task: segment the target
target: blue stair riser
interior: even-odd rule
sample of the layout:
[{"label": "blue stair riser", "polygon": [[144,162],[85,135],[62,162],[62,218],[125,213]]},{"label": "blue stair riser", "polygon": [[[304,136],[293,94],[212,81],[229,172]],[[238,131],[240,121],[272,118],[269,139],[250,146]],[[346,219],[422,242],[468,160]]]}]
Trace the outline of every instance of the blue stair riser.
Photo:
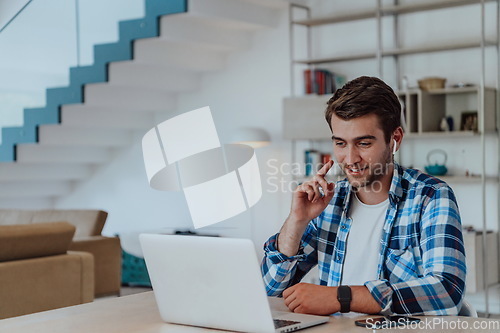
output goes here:
[{"label": "blue stair riser", "polygon": [[68,87],[46,89],[46,106],[42,108],[24,110],[24,125],[20,127],[8,127],[2,129],[2,142],[0,146],[0,162],[11,162],[16,160],[16,145],[20,143],[33,143],[38,142],[38,127],[43,124],[56,124],[61,122],[60,111],[62,105],[84,103],[84,84],[104,82],[108,82],[108,63],[116,61],[133,60],[133,41],[137,39],[159,37],[159,18],[164,15],[187,12],[187,0],[145,0],[145,18],[119,22],[119,41],[115,43],[103,44],[94,46],[94,64],[90,66],[74,67],[70,68],[70,83]]}]

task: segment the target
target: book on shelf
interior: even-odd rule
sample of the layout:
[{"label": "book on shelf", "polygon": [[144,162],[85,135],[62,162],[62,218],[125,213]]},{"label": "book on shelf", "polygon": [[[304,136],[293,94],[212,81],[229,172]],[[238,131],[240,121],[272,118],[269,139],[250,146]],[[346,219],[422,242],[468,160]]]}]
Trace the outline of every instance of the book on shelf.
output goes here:
[{"label": "book on shelf", "polygon": [[318,168],[321,162],[321,154],[319,151],[312,149],[308,149],[310,150],[305,150],[304,155],[305,153],[305,177],[312,176],[319,170]]},{"label": "book on shelf", "polygon": [[322,153],[314,149],[309,149],[304,151],[305,163],[305,177],[314,176],[323,166],[325,164],[331,159],[331,154],[327,153]]},{"label": "book on shelf", "polygon": [[317,94],[321,95],[328,94],[333,94],[337,88],[342,87],[346,81],[346,77],[342,75],[323,69],[307,69],[303,71],[304,77],[304,90],[306,94]]}]

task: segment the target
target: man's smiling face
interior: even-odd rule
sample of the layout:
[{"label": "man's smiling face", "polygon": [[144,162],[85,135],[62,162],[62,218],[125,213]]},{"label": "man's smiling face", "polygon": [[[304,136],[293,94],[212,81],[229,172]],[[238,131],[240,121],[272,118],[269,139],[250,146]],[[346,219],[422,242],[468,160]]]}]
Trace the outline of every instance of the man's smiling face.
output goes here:
[{"label": "man's smiling face", "polygon": [[380,128],[378,116],[374,114],[370,114],[360,117],[347,120],[338,117],[334,114],[331,119],[331,123],[333,144],[333,151],[337,161],[344,172],[352,186],[357,188],[372,185],[374,182],[382,180],[392,169],[390,166],[392,162],[392,149],[390,143],[386,142],[382,129]]}]

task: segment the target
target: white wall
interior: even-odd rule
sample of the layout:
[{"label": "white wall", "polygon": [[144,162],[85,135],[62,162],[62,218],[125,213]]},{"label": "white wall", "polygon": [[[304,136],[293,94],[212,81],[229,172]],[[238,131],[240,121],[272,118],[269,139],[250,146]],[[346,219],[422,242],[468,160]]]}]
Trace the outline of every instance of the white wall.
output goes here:
[{"label": "white wall", "polygon": [[[196,93],[180,95],[177,112],[162,116],[163,119],[207,105],[211,107],[217,129],[222,142],[229,142],[232,133],[240,127],[251,126],[265,128],[272,136],[272,145],[256,150],[261,170],[264,193],[259,203],[248,211],[202,231],[240,237],[251,237],[251,232],[258,247],[273,233],[277,230],[287,216],[290,202],[290,193],[269,193],[274,187],[267,185],[266,175],[273,170],[266,166],[268,159],[289,160],[289,143],[281,140],[281,101],[283,96],[289,95],[288,30],[286,10],[278,17],[278,28],[256,32],[252,49],[229,55],[226,71],[204,75],[201,90]],[[160,192],[149,188],[143,165],[140,143],[141,135],[137,135],[136,145],[126,151],[120,152],[111,164],[97,170],[93,178],[77,187],[74,193],[56,203],[56,208],[69,208],[76,207],[101,208],[109,211],[109,219],[104,231],[105,235],[124,232],[179,228],[192,228],[189,214],[182,192]]]}]

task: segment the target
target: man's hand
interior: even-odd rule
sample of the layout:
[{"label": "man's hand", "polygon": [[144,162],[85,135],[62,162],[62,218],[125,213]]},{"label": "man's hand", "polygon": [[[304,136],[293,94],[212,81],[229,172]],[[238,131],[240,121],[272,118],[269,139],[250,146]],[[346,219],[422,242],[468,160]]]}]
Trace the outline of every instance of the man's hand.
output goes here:
[{"label": "man's hand", "polygon": [[283,294],[285,305],[293,312],[298,313],[320,315],[328,315],[340,311],[340,305],[337,299],[337,287],[332,287],[303,283],[299,283],[285,290]]},{"label": "man's hand", "polygon": [[[306,223],[315,218],[325,209],[332,198],[334,193],[334,184],[326,181],[325,176],[332,166],[334,162],[331,160],[323,166],[314,177],[313,179],[298,186],[294,193],[292,203],[290,218],[296,221],[305,221]],[[320,191],[320,186],[323,192],[323,196]]]},{"label": "man's hand", "polygon": [[[322,286],[318,285],[303,283],[299,283],[283,291],[284,304],[293,312],[298,313],[320,315],[329,315],[340,311],[340,304],[337,299],[337,287]],[[369,291],[365,286],[351,286],[352,298],[350,309],[355,312],[370,314],[378,314],[382,309],[377,301],[373,297]]]},{"label": "man's hand", "polygon": [[[311,181],[306,182],[297,187],[293,195],[291,211],[280,232],[278,240],[279,251],[284,254],[290,257],[296,254],[300,245],[300,240],[310,220],[316,218],[327,206],[334,194],[334,184],[326,182],[325,175],[333,165],[333,161],[329,161],[321,168]],[[323,191],[323,196],[320,192],[320,186]]]}]

